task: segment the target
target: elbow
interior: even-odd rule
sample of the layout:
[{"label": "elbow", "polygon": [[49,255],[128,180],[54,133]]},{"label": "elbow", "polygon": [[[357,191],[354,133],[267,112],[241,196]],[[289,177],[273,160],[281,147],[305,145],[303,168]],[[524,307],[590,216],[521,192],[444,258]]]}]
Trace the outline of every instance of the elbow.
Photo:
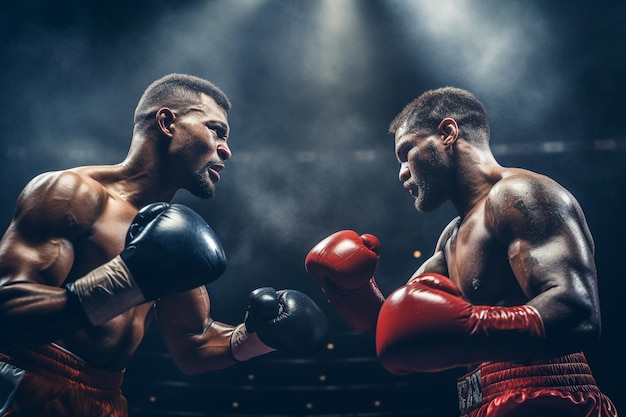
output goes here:
[{"label": "elbow", "polygon": [[562,314],[560,319],[555,319],[554,315],[550,316],[550,319],[545,321],[546,327],[546,340],[545,353],[551,356],[557,356],[577,351],[584,351],[596,349],[601,339],[602,328],[600,314],[597,309],[589,308],[570,309],[570,314]]},{"label": "elbow", "polygon": [[202,373],[205,367],[200,365],[197,361],[188,359],[184,359],[180,357],[172,356],[172,359],[177,368],[185,375],[196,375]]},{"label": "elbow", "polygon": [[602,328],[600,307],[598,301],[591,297],[588,299],[583,296],[578,305],[574,305],[572,309],[574,312],[573,316],[575,317],[574,323],[576,323],[574,327],[575,329],[574,333],[580,335],[581,339],[594,343],[599,341],[601,336],[601,328]]},{"label": "elbow", "polygon": [[579,327],[577,332],[578,336],[577,338],[581,340],[582,346],[582,350],[595,347],[599,343],[601,339],[602,331],[601,320],[598,314],[597,317],[593,317],[588,320],[584,321]]},{"label": "elbow", "polygon": [[191,376],[192,375],[197,375],[206,372],[202,366],[202,368],[191,363],[187,362],[175,361],[176,365],[178,368],[183,374]]},{"label": "elbow", "polygon": [[583,336],[583,338],[593,343],[600,341],[602,332],[602,328],[601,321],[598,314],[598,317],[595,317],[583,323],[581,327],[581,333]]},{"label": "elbow", "polygon": [[223,369],[231,366],[237,363],[229,354],[214,354],[198,356],[190,354],[171,356],[178,369],[185,375],[196,375],[204,373]]},{"label": "elbow", "polygon": [[193,361],[187,361],[175,360],[175,364],[182,373],[190,376],[218,370],[226,368],[232,365],[232,362],[226,362],[206,360],[201,362]]}]

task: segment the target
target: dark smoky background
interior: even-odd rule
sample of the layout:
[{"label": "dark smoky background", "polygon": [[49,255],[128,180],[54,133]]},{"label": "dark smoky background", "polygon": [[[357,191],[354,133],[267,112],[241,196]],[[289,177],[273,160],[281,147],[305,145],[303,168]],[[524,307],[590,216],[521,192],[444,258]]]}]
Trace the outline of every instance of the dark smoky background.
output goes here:
[{"label": "dark smoky background", "polygon": [[299,289],[314,298],[328,313],[332,331],[346,331],[346,325],[326,304],[323,295],[304,271],[304,258],[311,247],[330,233],[346,228],[377,235],[383,244],[377,279],[385,294],[404,283],[421,262],[413,252],[431,253],[441,229],[456,215],[449,205],[427,215],[415,212],[411,197],[401,187],[388,124],[404,105],[425,90],[450,84],[470,90],[483,102],[491,118],[493,151],[503,165],[525,167],[551,176],[572,191],[582,204],[595,238],[604,325],[603,341],[589,356],[599,384],[620,406],[625,362],[621,346],[623,279],[621,260],[623,255],[626,136],[623,113],[626,61],[624,52],[626,3],[619,1],[500,1],[316,0],[99,1],[62,0],[53,2],[31,0],[3,5],[0,15],[2,147],[0,151],[0,225],[8,227],[18,193],[30,178],[42,172],[80,165],[116,164],[125,157],[131,137],[133,109],[146,86],[155,79],[174,71],[208,78],[222,88],[234,104],[230,114],[232,160],[227,163],[214,200],[199,200],[182,191],[175,198],[202,214],[220,237],[230,260],[225,275],[209,285],[213,318],[232,323],[241,322],[250,290],[262,286]]}]

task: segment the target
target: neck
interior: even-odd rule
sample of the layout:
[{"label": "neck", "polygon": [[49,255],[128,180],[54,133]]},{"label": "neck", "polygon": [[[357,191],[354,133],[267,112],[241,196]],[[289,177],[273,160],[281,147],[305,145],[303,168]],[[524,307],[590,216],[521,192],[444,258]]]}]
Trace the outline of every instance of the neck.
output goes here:
[{"label": "neck", "polygon": [[456,163],[457,168],[455,180],[456,188],[453,193],[451,200],[456,210],[463,219],[477,204],[485,198],[495,183],[502,178],[503,167],[497,162],[489,149],[479,149],[468,144],[464,144],[456,148],[460,151],[455,153]]},{"label": "neck", "polygon": [[166,168],[163,163],[163,156],[159,154],[159,151],[153,139],[144,137],[140,135],[134,135],[129,151],[126,157],[119,165],[122,180],[120,186],[122,197],[137,207],[142,207],[149,203],[159,201],[170,201],[176,192],[177,188],[169,184],[166,175]]}]

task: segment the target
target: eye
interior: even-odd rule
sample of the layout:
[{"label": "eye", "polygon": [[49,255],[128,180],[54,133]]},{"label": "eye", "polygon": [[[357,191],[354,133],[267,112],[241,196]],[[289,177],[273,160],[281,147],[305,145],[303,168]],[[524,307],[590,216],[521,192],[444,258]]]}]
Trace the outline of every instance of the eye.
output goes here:
[{"label": "eye", "polygon": [[208,124],[207,127],[209,130],[213,130],[216,134],[217,137],[221,139],[226,139],[227,137],[227,132],[225,128],[223,126],[219,125],[212,124]]},{"label": "eye", "polygon": [[399,146],[396,151],[396,156],[399,162],[399,163],[403,163],[407,161],[409,147],[407,146]]}]

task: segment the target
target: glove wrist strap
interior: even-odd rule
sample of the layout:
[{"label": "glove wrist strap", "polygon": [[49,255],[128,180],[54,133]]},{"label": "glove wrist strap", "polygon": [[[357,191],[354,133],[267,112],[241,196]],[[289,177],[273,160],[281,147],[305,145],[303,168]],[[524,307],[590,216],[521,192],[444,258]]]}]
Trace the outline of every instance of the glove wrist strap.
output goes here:
[{"label": "glove wrist strap", "polygon": [[95,269],[74,282],[67,285],[67,289],[72,293],[77,296],[91,324],[96,325],[102,324],[125,311],[146,301],[144,296],[134,280],[130,272],[121,258],[117,256],[109,262]]},{"label": "glove wrist strap", "polygon": [[336,311],[345,319],[352,328],[358,331],[367,331],[375,328],[379,311],[385,299],[378,287],[374,277],[371,277],[367,284],[355,289],[346,289],[341,287],[329,280],[325,292],[327,298]]},{"label": "glove wrist strap", "polygon": [[543,321],[540,315],[536,309],[529,305],[522,305],[520,306],[505,307],[483,306],[474,306],[472,310],[472,317],[476,320],[477,326],[481,327],[482,333],[486,334],[499,331],[520,331],[528,333],[532,337],[545,338],[545,330]]},{"label": "glove wrist strap", "polygon": [[248,332],[244,323],[242,323],[236,327],[232,334],[230,339],[231,353],[233,357],[236,361],[242,362],[261,355],[275,351],[276,349],[270,347],[263,343],[255,332]]}]

